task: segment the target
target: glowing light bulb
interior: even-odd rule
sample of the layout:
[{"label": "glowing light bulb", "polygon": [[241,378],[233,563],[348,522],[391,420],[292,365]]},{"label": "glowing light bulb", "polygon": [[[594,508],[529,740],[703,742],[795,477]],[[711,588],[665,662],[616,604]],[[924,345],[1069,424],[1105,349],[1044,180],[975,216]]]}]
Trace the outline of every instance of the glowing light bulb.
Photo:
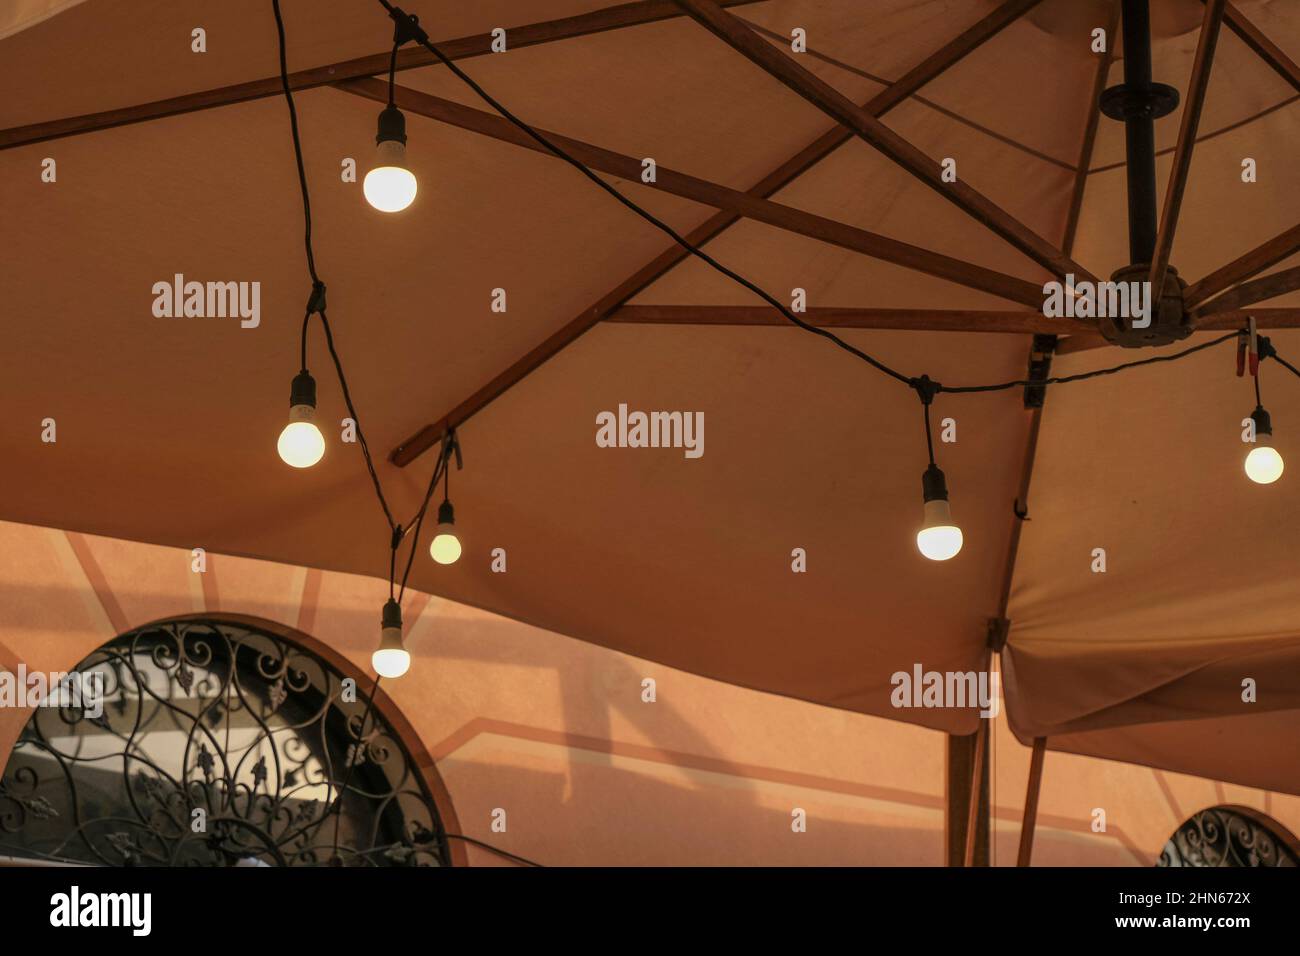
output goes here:
[{"label": "glowing light bulb", "polygon": [[410,668],[410,653],[403,647],[389,648],[381,647],[372,652],[372,666],[376,673],[385,678],[397,678],[403,676]]},{"label": "glowing light bulb", "polygon": [[931,560],[942,561],[950,559],[960,552],[963,544],[962,530],[952,522],[944,474],[932,463],[923,475],[924,507],[923,525],[916,535],[917,546],[922,555]]},{"label": "glowing light bulb", "polygon": [[926,526],[917,532],[917,545],[922,554],[930,560],[939,561],[948,560],[960,552],[963,544],[963,535],[960,528],[950,523],[947,506],[947,502],[931,502],[943,506],[944,515],[936,520],[941,523],[931,523],[928,506],[927,513]]},{"label": "glowing light bulb", "polygon": [[366,174],[363,183],[363,192],[368,203],[377,210],[389,213],[398,212],[409,207],[416,197],[418,186],[415,176],[406,166],[405,145],[406,141],[404,115],[391,104],[380,115],[378,128],[376,165]]},{"label": "glowing light bulb", "polygon": [[439,564],[448,565],[455,563],[462,555],[462,545],[454,530],[454,511],[450,502],[445,500],[439,507],[438,522],[430,548],[431,557]]},{"label": "glowing light bulb", "polygon": [[277,442],[277,451],[284,462],[296,468],[311,467],[320,461],[325,451],[325,442],[322,434],[314,422],[315,412],[315,383],[311,376],[304,370],[295,377],[291,390],[290,421],[281,432]]},{"label": "glowing light bulb", "polygon": [[1247,455],[1244,462],[1244,468],[1247,475],[1252,481],[1261,484],[1270,484],[1279,479],[1284,470],[1284,463],[1281,455],[1272,445],[1271,416],[1262,406],[1258,405],[1250,417],[1254,421],[1255,445]]},{"label": "glowing light bulb", "polygon": [[[366,175],[363,182],[363,189],[365,197],[371,206],[380,211],[391,213],[403,210],[410,206],[416,195],[418,187],[414,174],[400,164],[390,164],[373,167]],[[404,148],[397,144],[384,144],[384,146],[397,145],[404,155]]]},{"label": "glowing light bulb", "polygon": [[1246,456],[1244,466],[1247,476],[1253,481],[1260,484],[1270,484],[1279,479],[1284,470],[1284,462],[1280,454],[1272,445],[1260,442],[1266,436],[1259,436],[1256,440],[1256,446]]},{"label": "glowing light bulb", "polygon": [[450,527],[440,527],[431,544],[430,550],[432,558],[438,563],[448,565],[456,562],[462,554],[462,547],[458,538]]},{"label": "glowing light bulb", "polygon": [[297,468],[311,467],[320,461],[323,456],[325,446],[324,439],[318,428],[311,421],[292,421],[282,430],[277,443],[277,449],[281,458],[285,463]]},{"label": "glowing light bulb", "polygon": [[372,653],[372,666],[378,675],[385,678],[395,678],[403,676],[410,668],[410,653],[405,649],[402,637],[402,626],[400,605],[394,600],[390,598],[383,608],[380,646]]}]

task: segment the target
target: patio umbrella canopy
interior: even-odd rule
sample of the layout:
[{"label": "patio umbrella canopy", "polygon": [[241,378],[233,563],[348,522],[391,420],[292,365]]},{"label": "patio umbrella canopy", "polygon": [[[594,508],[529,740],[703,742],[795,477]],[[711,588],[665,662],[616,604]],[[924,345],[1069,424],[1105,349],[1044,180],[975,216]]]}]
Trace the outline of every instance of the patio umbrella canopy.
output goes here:
[{"label": "patio umbrella canopy", "polygon": [[[1043,409],[1026,408],[1026,388],[934,396],[935,451],[966,546],[946,563],[917,553],[927,438],[918,392],[789,322],[774,307],[698,259],[518,131],[417,44],[403,46],[395,74],[418,196],[407,211],[386,217],[363,200],[394,27],[380,3],[284,1],[287,55],[311,200],[311,243],[350,392],[395,519],[418,510],[450,424],[465,458],[449,477],[465,559],[442,567],[417,544],[410,587],[709,678],[964,735],[979,726],[978,708],[897,708],[890,700],[895,672],[985,670],[996,620],[1010,621],[1001,655],[1011,727],[1021,740],[1300,795],[1300,635],[1296,623],[1296,475],[1258,486],[1243,475],[1242,421],[1257,405],[1250,378],[1235,375],[1231,341],[1178,360],[1047,387]],[[1106,0],[932,0],[711,2],[543,0],[447,4],[410,0],[434,43],[503,104],[718,261],[908,378],[926,375],[948,387],[1019,381],[1051,350],[1050,375],[1067,376],[1187,350],[1256,321],[1282,359],[1299,360],[1295,144],[1300,141],[1300,6],[1268,0],[1152,0],[1151,77],[1180,91],[1180,105],[1154,124],[1160,244],[1188,291],[1191,337],[1157,349],[1110,346],[1095,320],[1043,315],[1043,284],[1072,275],[1105,279],[1130,262],[1124,124],[1097,114],[1098,93],[1124,80],[1119,4]],[[270,2],[28,3],[0,17],[0,221],[4,223],[3,520],[387,579],[391,538],[358,445],[339,440],[347,408],[315,317],[306,346],[327,450],[315,468],[289,469],[275,454],[311,283],[302,252],[303,214]],[[180,281],[261,283],[256,318],[159,317],[156,286]],[[602,448],[598,417],[621,408],[703,419],[697,448]],[[1259,379],[1282,458],[1300,455],[1300,380],[1266,358]],[[763,65],[773,55],[799,70],[779,78]],[[1224,22],[1206,54],[1206,14]],[[861,107],[846,120],[836,96]]]}]

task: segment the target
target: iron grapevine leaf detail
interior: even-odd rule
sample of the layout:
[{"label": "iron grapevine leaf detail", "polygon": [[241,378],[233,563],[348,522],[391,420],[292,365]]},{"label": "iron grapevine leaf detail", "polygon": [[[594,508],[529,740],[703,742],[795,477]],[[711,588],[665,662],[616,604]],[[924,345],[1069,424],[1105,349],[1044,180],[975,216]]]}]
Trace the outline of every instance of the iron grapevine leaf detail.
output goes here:
[{"label": "iron grapevine leaf detail", "polygon": [[287,697],[287,693],[283,676],[281,676],[272,684],[268,692],[268,698],[272,712],[278,710]]}]

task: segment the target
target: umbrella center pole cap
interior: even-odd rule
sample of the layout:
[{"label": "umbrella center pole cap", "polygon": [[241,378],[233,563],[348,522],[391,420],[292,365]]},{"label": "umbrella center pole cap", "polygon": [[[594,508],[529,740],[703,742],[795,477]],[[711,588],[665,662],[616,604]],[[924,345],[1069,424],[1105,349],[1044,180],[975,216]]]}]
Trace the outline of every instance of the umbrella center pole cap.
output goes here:
[{"label": "umbrella center pole cap", "polygon": [[1122,83],[1105,90],[1100,99],[1101,113],[1116,121],[1142,120],[1154,120],[1170,114],[1177,108],[1180,97],[1177,89],[1166,84],[1155,82],[1143,84]]},{"label": "umbrella center pole cap", "polygon": [[[1110,278],[1111,288],[1118,290],[1130,290],[1128,297],[1130,308],[1126,310],[1107,309],[1107,315],[1098,317],[1098,327],[1103,337],[1113,344],[1128,348],[1156,347],[1179,341],[1189,336],[1193,331],[1184,307],[1184,296],[1187,285],[1173,266],[1168,266],[1162,290],[1150,290],[1148,325],[1135,327],[1133,323],[1145,320],[1132,307],[1132,290],[1144,289],[1149,280],[1150,263],[1135,263],[1118,269]],[[1122,301],[1122,296],[1105,293],[1109,302]],[[1098,288],[1098,300],[1103,297],[1102,289]],[[1127,315],[1114,313],[1127,310]]]}]

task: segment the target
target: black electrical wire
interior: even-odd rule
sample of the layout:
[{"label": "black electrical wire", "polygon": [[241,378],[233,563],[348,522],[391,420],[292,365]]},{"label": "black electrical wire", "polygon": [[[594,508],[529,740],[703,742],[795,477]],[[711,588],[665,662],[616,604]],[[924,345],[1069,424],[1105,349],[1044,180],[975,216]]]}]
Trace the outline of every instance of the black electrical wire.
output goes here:
[{"label": "black electrical wire", "polygon": [[[396,522],[386,498],[347,383],[342,362],[335,345],[323,299],[324,285],[316,271],[311,234],[311,209],[296,109],[288,79],[285,31],[279,1],[272,0],[278,35],[281,78],[289,114],[305,222],[304,242],[308,268],[313,284],[313,293],[303,320],[301,339],[301,369],[307,371],[307,335],[311,314],[319,312],[328,350],[335,368],[345,403],[353,422],[373,486],[391,533],[390,562],[390,598],[393,598],[397,552],[406,535],[402,525]],[[413,521],[414,531],[400,593],[396,599],[400,602],[418,545],[420,527],[437,483],[440,469],[446,469],[447,456],[443,454],[436,465],[424,498]],[[335,818],[333,846],[337,856],[342,800],[348,788],[359,753],[347,754],[349,763],[341,787],[329,809],[314,823],[304,828],[303,833],[318,826],[332,814]],[[366,722],[370,715],[375,694],[382,679],[377,673],[361,719],[357,748],[364,747]],[[390,63],[390,99],[395,69],[398,46],[395,42]]]},{"label": "black electrical wire", "polygon": [[[565,161],[631,211],[672,238],[690,254],[761,298],[795,326],[824,338],[883,373],[917,391],[922,396],[930,465],[934,465],[930,410],[932,396],[941,392],[971,394],[1082,381],[1141,366],[1175,361],[1238,337],[1237,331],[1169,356],[1158,356],[1085,373],[971,386],[945,386],[926,377],[909,377],[824,329],[803,321],[762,288],[711,257],[657,217],[637,204],[506,108],[448,58],[428,38],[416,19],[385,0],[378,0],[397,25],[399,33],[421,44],[493,109],[553,155]],[[278,0],[272,0],[278,35],[281,78],[288,108],[304,214],[304,243],[309,274],[313,281],[313,295],[302,325],[301,366],[306,371],[306,338],[311,315],[318,310],[348,411],[353,420],[374,489],[392,533],[390,563],[390,598],[396,578],[396,555],[408,531],[394,520],[361,428],[360,419],[353,404],[322,301],[318,302],[316,293],[324,288],[316,270],[311,238],[311,210],[296,110],[288,79],[285,30]],[[450,456],[456,448],[453,430],[443,446],[419,510],[406,528],[414,531],[398,598],[404,592],[428,506],[441,476],[446,497],[449,481]],[[334,845],[336,854],[343,797],[357,761],[350,758],[344,781],[329,810],[303,831],[320,825],[331,813],[335,814]],[[466,835],[445,833],[447,839],[459,839],[516,862],[535,867],[542,865]],[[396,38],[390,56],[389,105],[394,106],[397,50],[406,39]],[[358,748],[364,744],[364,730],[381,677],[377,675],[362,716]],[[1269,355],[1300,378],[1300,370],[1271,350]],[[1257,400],[1260,385],[1256,376]]]},{"label": "black electrical wire", "polygon": [[502,857],[531,867],[544,868],[544,865],[510,852],[503,850],[485,842],[462,834],[444,833],[444,837],[448,839],[457,839],[471,844]]},{"label": "black electrical wire", "polygon": [[1071,375],[1009,381],[990,385],[958,386],[937,385],[937,391],[957,394],[990,392],[1022,387],[1041,387],[1049,385],[1070,383],[1112,374],[1132,368],[1148,365],[1170,362],[1178,360],[1236,338],[1239,332],[1234,331],[1216,339],[1197,345],[1171,355],[1156,356],[1102,369]]},{"label": "black electrical wire", "polygon": [[498,113],[555,156],[568,163],[630,210],[665,233],[691,254],[761,298],[779,311],[789,321],[807,331],[825,338],[886,374],[905,384],[910,384],[909,377],[827,331],[803,321],[762,288],[719,262],[690,242],[669,225],[621,193],[580,161],[566,152],[513,113],[488,93],[433,44],[415,19],[386,0],[378,0],[396,23],[404,16],[412,38],[430,52]]},{"label": "black electrical wire", "polygon": [[[446,481],[447,458],[455,447],[454,430],[448,432],[454,439],[444,444],[444,453],[436,464],[425,494],[415,515],[403,526],[396,521],[385,494],[348,385],[342,362],[336,347],[324,303],[324,286],[316,270],[312,242],[310,193],[306,177],[297,114],[288,78],[286,35],[279,0],[272,0],[278,38],[281,81],[289,111],[292,137],[304,213],[304,242],[308,268],[313,284],[313,291],[302,325],[300,348],[301,370],[307,372],[307,334],[312,313],[319,312],[328,348],[347,409],[352,420],[372,484],[390,531],[390,596],[400,600],[404,593],[418,545],[422,523],[440,476]],[[397,551],[412,528],[410,548],[399,591],[395,594]],[[402,41],[395,41],[390,55],[390,106],[395,85],[396,57]]]},{"label": "black electrical wire", "polygon": [[[340,824],[342,816],[342,801],[351,779],[354,767],[361,762],[365,746],[365,724],[371,712],[375,695],[382,679],[380,675],[376,674],[362,717],[354,750],[345,754],[348,765],[341,787],[330,810],[336,816],[333,837],[333,851],[337,856]],[[322,815],[321,820],[326,819],[327,814]]]},{"label": "black electrical wire", "polygon": [[362,429],[360,417],[354,405],[339,356],[336,349],[331,329],[324,308],[320,313],[322,327],[324,331],[328,350],[335,367],[341,390],[348,412],[354,423],[358,443],[361,449],[377,497],[391,530],[396,530],[397,526],[383,491],[366,438]]},{"label": "black electrical wire", "polygon": [[1270,350],[1271,352],[1270,356],[1285,368],[1298,377],[1300,377],[1300,369],[1278,355],[1275,350]]},{"label": "black electrical wire", "polygon": [[[762,288],[721,263],[680,235],[677,231],[605,181],[584,164],[515,115],[437,48],[415,18],[386,0],[378,0],[395,24],[396,32],[390,58],[389,83],[389,105],[394,105],[397,54],[401,45],[411,39],[422,45],[487,104],[553,155],[565,161],[630,210],[671,237],[688,252],[770,304],[795,326],[825,339],[921,394],[926,405],[927,444],[930,440],[929,401],[937,393],[970,394],[1082,381],[1145,365],[1174,361],[1235,338],[1235,332],[1169,356],[1159,356],[1083,373],[1039,379],[1021,379],[986,385],[945,386],[926,377],[911,378],[826,330],[803,321]],[[390,564],[390,596],[396,580],[396,548],[413,526],[414,534],[399,593],[404,593],[421,527],[440,474],[446,484],[450,446],[445,444],[418,512],[406,526],[397,523],[388,504],[355,409],[322,302],[319,310],[327,341],[346,404],[354,422],[372,483],[393,537],[393,552]],[[272,0],[277,25],[282,83],[289,108],[293,140],[304,209],[306,254],[314,285],[319,285],[311,244],[310,198],[305,174],[297,116],[288,79],[285,32],[278,0]],[[303,322],[302,363],[306,368],[306,335],[311,309]]]},{"label": "black electrical wire", "polygon": [[[289,112],[292,137],[305,223],[304,244],[308,268],[313,284],[313,296],[303,321],[300,347],[301,369],[307,371],[307,335],[310,318],[317,303],[315,290],[323,285],[316,268],[312,240],[312,222],[310,196],[305,170],[297,113],[288,78],[286,35],[279,0],[271,0],[277,28],[279,60],[282,85]],[[391,531],[397,527],[382,489],[346,380],[342,365],[337,353],[325,309],[321,303],[319,311],[328,346],[348,411],[355,424],[357,437],[380,504]]]},{"label": "black electrical wire", "polygon": [[[947,386],[908,376],[845,341],[830,331],[803,321],[758,285],[724,265],[680,235],[677,231],[605,181],[582,162],[569,154],[505,107],[436,47],[418,24],[418,20],[387,0],[378,0],[403,33],[423,46],[485,102],[511,123],[552,154],[568,163],[627,208],[665,233],[689,253],[767,302],[797,327],[826,339],[880,371],[918,391],[928,386],[936,392],[975,393],[1080,381],[1143,365],[1176,360],[1227,340],[1236,334],[1194,347],[1176,355],[1153,358],[1087,373],[1036,380],[1028,379],[981,386]],[[390,103],[393,98],[394,77],[390,70]],[[395,54],[391,65],[395,71]]]},{"label": "black electrical wire", "polygon": [[451,452],[451,443],[446,443],[439,456],[421,507],[413,519],[413,541],[410,549],[397,598],[400,603],[405,590],[417,548],[422,524],[424,518],[441,473],[444,478],[449,470],[449,460]]},{"label": "black electrical wire", "polygon": [[930,414],[931,403],[926,401],[923,405],[927,448],[930,465],[935,465]]},{"label": "black electrical wire", "polygon": [[390,60],[389,85],[388,106],[395,108],[394,94],[395,92],[395,83],[396,61],[399,48],[402,43],[395,41],[392,50]]},{"label": "black electrical wire", "polygon": [[[279,0],[272,0],[278,38],[281,79],[290,117],[290,122],[304,215],[304,244],[308,268],[313,284],[313,293],[302,324],[300,347],[301,370],[307,372],[307,335],[312,314],[319,313],[327,344],[348,412],[354,424],[357,437],[375,493],[394,541],[390,567],[390,596],[392,596],[396,569],[396,548],[405,535],[402,529],[414,526],[415,534],[411,543],[411,558],[418,545],[418,535],[423,516],[436,486],[437,469],[415,517],[404,526],[398,524],[386,497],[348,385],[342,362],[337,350],[323,300],[324,285],[317,273],[312,243],[312,221],[310,195],[306,175],[297,114],[287,72],[287,41]],[[390,60],[390,100],[395,78],[396,60],[399,44],[395,42]],[[403,593],[412,562],[408,560],[402,582]]]},{"label": "black electrical wire", "polygon": [[291,120],[291,129],[304,210],[305,230],[305,246],[308,269],[314,284],[321,282],[316,270],[311,239],[312,227],[310,204],[303,160],[296,110],[288,80],[285,30],[278,0],[272,0],[279,41],[279,60],[282,83]]}]

